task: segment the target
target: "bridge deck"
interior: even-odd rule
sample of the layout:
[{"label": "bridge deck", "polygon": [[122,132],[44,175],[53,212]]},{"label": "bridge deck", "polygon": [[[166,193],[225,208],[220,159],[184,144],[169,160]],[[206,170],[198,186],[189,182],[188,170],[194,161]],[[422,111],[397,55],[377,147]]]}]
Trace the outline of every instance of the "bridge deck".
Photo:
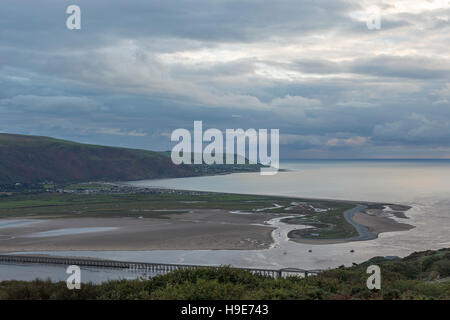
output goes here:
[{"label": "bridge deck", "polygon": [[[41,256],[19,255],[0,255],[0,263],[31,263],[38,264],[61,265],[76,265],[80,267],[91,267],[107,269],[115,269],[139,273],[156,274],[165,274],[175,270],[186,269],[209,268],[220,268],[216,266],[186,265],[178,264],[148,263],[142,262],[135,262],[108,260],[104,260],[70,257],[53,257]],[[290,268],[286,269],[267,269],[245,268],[234,268],[247,271],[264,276],[272,277],[303,276],[318,274],[322,270],[307,270]]]}]

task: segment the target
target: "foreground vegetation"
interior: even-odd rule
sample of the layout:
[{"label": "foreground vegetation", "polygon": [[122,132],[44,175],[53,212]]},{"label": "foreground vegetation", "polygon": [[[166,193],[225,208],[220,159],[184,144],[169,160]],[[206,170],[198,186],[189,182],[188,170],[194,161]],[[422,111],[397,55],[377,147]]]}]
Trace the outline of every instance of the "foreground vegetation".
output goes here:
[{"label": "foreground vegetation", "polygon": [[[450,248],[437,251],[430,251],[415,253],[403,259],[387,259],[379,257],[349,268],[340,268],[324,272],[317,276],[312,276],[304,279],[295,277],[276,279],[253,275],[250,272],[223,267],[217,270],[207,269],[176,271],[163,276],[159,276],[146,280],[131,280],[111,281],[97,285],[91,284],[83,284],[81,290],[68,290],[64,282],[53,283],[49,281],[36,280],[31,282],[17,281],[0,282],[0,299],[167,299],[221,299],[225,300],[232,299],[450,299]],[[367,289],[366,284],[367,277],[366,268],[373,264],[379,265],[382,273],[381,290],[372,291]]]}]

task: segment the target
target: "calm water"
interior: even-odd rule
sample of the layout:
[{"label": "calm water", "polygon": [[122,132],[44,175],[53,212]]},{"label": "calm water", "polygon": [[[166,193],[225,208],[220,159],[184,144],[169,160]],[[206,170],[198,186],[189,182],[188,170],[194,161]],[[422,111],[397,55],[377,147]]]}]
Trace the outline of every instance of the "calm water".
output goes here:
[{"label": "calm water", "polygon": [[[193,190],[276,195],[334,199],[388,202],[410,205],[414,207],[407,212],[408,220],[397,219],[413,225],[417,228],[404,232],[382,233],[378,239],[368,241],[330,245],[305,245],[289,242],[282,243],[279,248],[250,252],[223,251],[215,252],[170,252],[148,253],[142,256],[163,260],[171,259],[188,263],[212,261],[223,263],[230,261],[238,265],[283,267],[292,266],[308,268],[326,268],[363,261],[377,255],[392,255],[405,256],[414,251],[450,247],[450,160],[366,160],[340,161],[323,160],[319,161],[295,161],[282,163],[282,167],[289,170],[273,176],[262,176],[257,173],[234,174],[223,176],[202,177],[132,182],[137,186],[154,186]],[[312,253],[308,254],[308,249],[313,249]]]},{"label": "calm water", "polygon": [[133,261],[197,264],[231,264],[236,266],[278,268],[286,267],[317,268],[327,268],[361,262],[375,256],[399,255],[404,256],[414,251],[450,247],[450,160],[434,161],[405,161],[305,161],[287,162],[281,165],[289,172],[281,172],[274,176],[261,176],[257,173],[235,174],[223,176],[141,181],[131,183],[137,186],[147,186],[206,191],[277,195],[302,197],[389,202],[414,206],[406,213],[410,220],[401,220],[417,227],[409,231],[385,233],[375,240],[329,245],[307,245],[294,243],[287,240],[284,234],[273,234],[278,244],[270,249],[251,251],[241,250],[169,250],[97,252],[92,251],[48,252],[53,254],[97,257]]},{"label": "calm water", "polygon": [[[4,281],[13,279],[18,280],[29,281],[37,279],[45,280],[50,279],[54,281],[66,281],[69,276],[66,272],[67,266],[53,266],[30,264],[0,264],[0,281]],[[135,279],[141,277],[142,275],[137,273],[113,270],[102,270],[94,268],[82,267],[81,270],[81,282],[86,283],[90,282],[99,283],[110,280],[129,279]]]},{"label": "calm water", "polygon": [[0,229],[16,227],[20,227],[37,223],[44,221],[42,220],[13,220],[10,219],[6,220],[1,220],[0,223]]},{"label": "calm water", "polygon": [[58,229],[54,230],[35,233],[28,235],[28,237],[34,238],[51,237],[55,236],[68,235],[79,234],[96,232],[111,231],[119,229],[116,227],[85,227],[83,228],[74,228]]},{"label": "calm water", "polygon": [[257,173],[234,174],[230,175],[158,180],[147,180],[130,183],[137,186],[154,186],[192,190],[261,194],[333,199],[402,202],[413,202],[425,199],[450,199],[450,160],[427,160],[413,161],[395,160],[397,161],[380,160],[346,161],[316,160],[314,161],[296,161],[282,163],[282,168],[290,170],[286,172],[280,172],[274,176],[262,176]]}]

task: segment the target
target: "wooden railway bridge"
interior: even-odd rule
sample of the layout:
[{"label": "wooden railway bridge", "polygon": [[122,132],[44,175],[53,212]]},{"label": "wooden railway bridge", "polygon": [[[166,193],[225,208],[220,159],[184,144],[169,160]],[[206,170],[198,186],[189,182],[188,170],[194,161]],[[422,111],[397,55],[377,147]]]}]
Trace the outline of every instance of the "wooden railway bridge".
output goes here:
[{"label": "wooden railway bridge", "polygon": [[[178,264],[151,263],[105,260],[71,257],[55,257],[41,256],[19,255],[0,255],[0,264],[34,264],[57,265],[76,265],[80,267],[89,267],[105,269],[111,269],[153,275],[159,275],[166,274],[174,270],[187,269],[210,268],[216,269],[220,267],[214,266],[186,265]],[[276,278],[279,277],[296,276],[305,277],[311,275],[316,275],[323,270],[306,270],[294,268],[274,269],[234,268],[247,271],[264,276]]]}]

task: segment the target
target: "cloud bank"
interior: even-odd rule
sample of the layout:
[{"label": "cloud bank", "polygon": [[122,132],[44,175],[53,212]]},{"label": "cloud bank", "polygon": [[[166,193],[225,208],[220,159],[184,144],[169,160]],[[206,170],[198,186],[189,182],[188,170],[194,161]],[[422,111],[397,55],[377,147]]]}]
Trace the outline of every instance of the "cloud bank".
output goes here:
[{"label": "cloud bank", "polygon": [[[371,1],[341,0],[283,0],[277,1],[243,0],[218,1],[202,0],[152,1],[84,0],[71,1],[41,0],[3,0],[0,18],[0,131],[7,132],[46,135],[86,142],[162,150],[170,149],[169,132],[176,128],[191,128],[194,120],[203,120],[204,126],[219,128],[280,128],[282,144],[281,156],[286,158],[341,157],[349,158],[380,157],[450,157],[450,91],[449,26],[450,6],[448,1],[390,0]],[[65,9],[74,2],[82,9],[82,30],[67,30]],[[381,9],[381,30],[368,30],[366,21],[374,4]]]}]

